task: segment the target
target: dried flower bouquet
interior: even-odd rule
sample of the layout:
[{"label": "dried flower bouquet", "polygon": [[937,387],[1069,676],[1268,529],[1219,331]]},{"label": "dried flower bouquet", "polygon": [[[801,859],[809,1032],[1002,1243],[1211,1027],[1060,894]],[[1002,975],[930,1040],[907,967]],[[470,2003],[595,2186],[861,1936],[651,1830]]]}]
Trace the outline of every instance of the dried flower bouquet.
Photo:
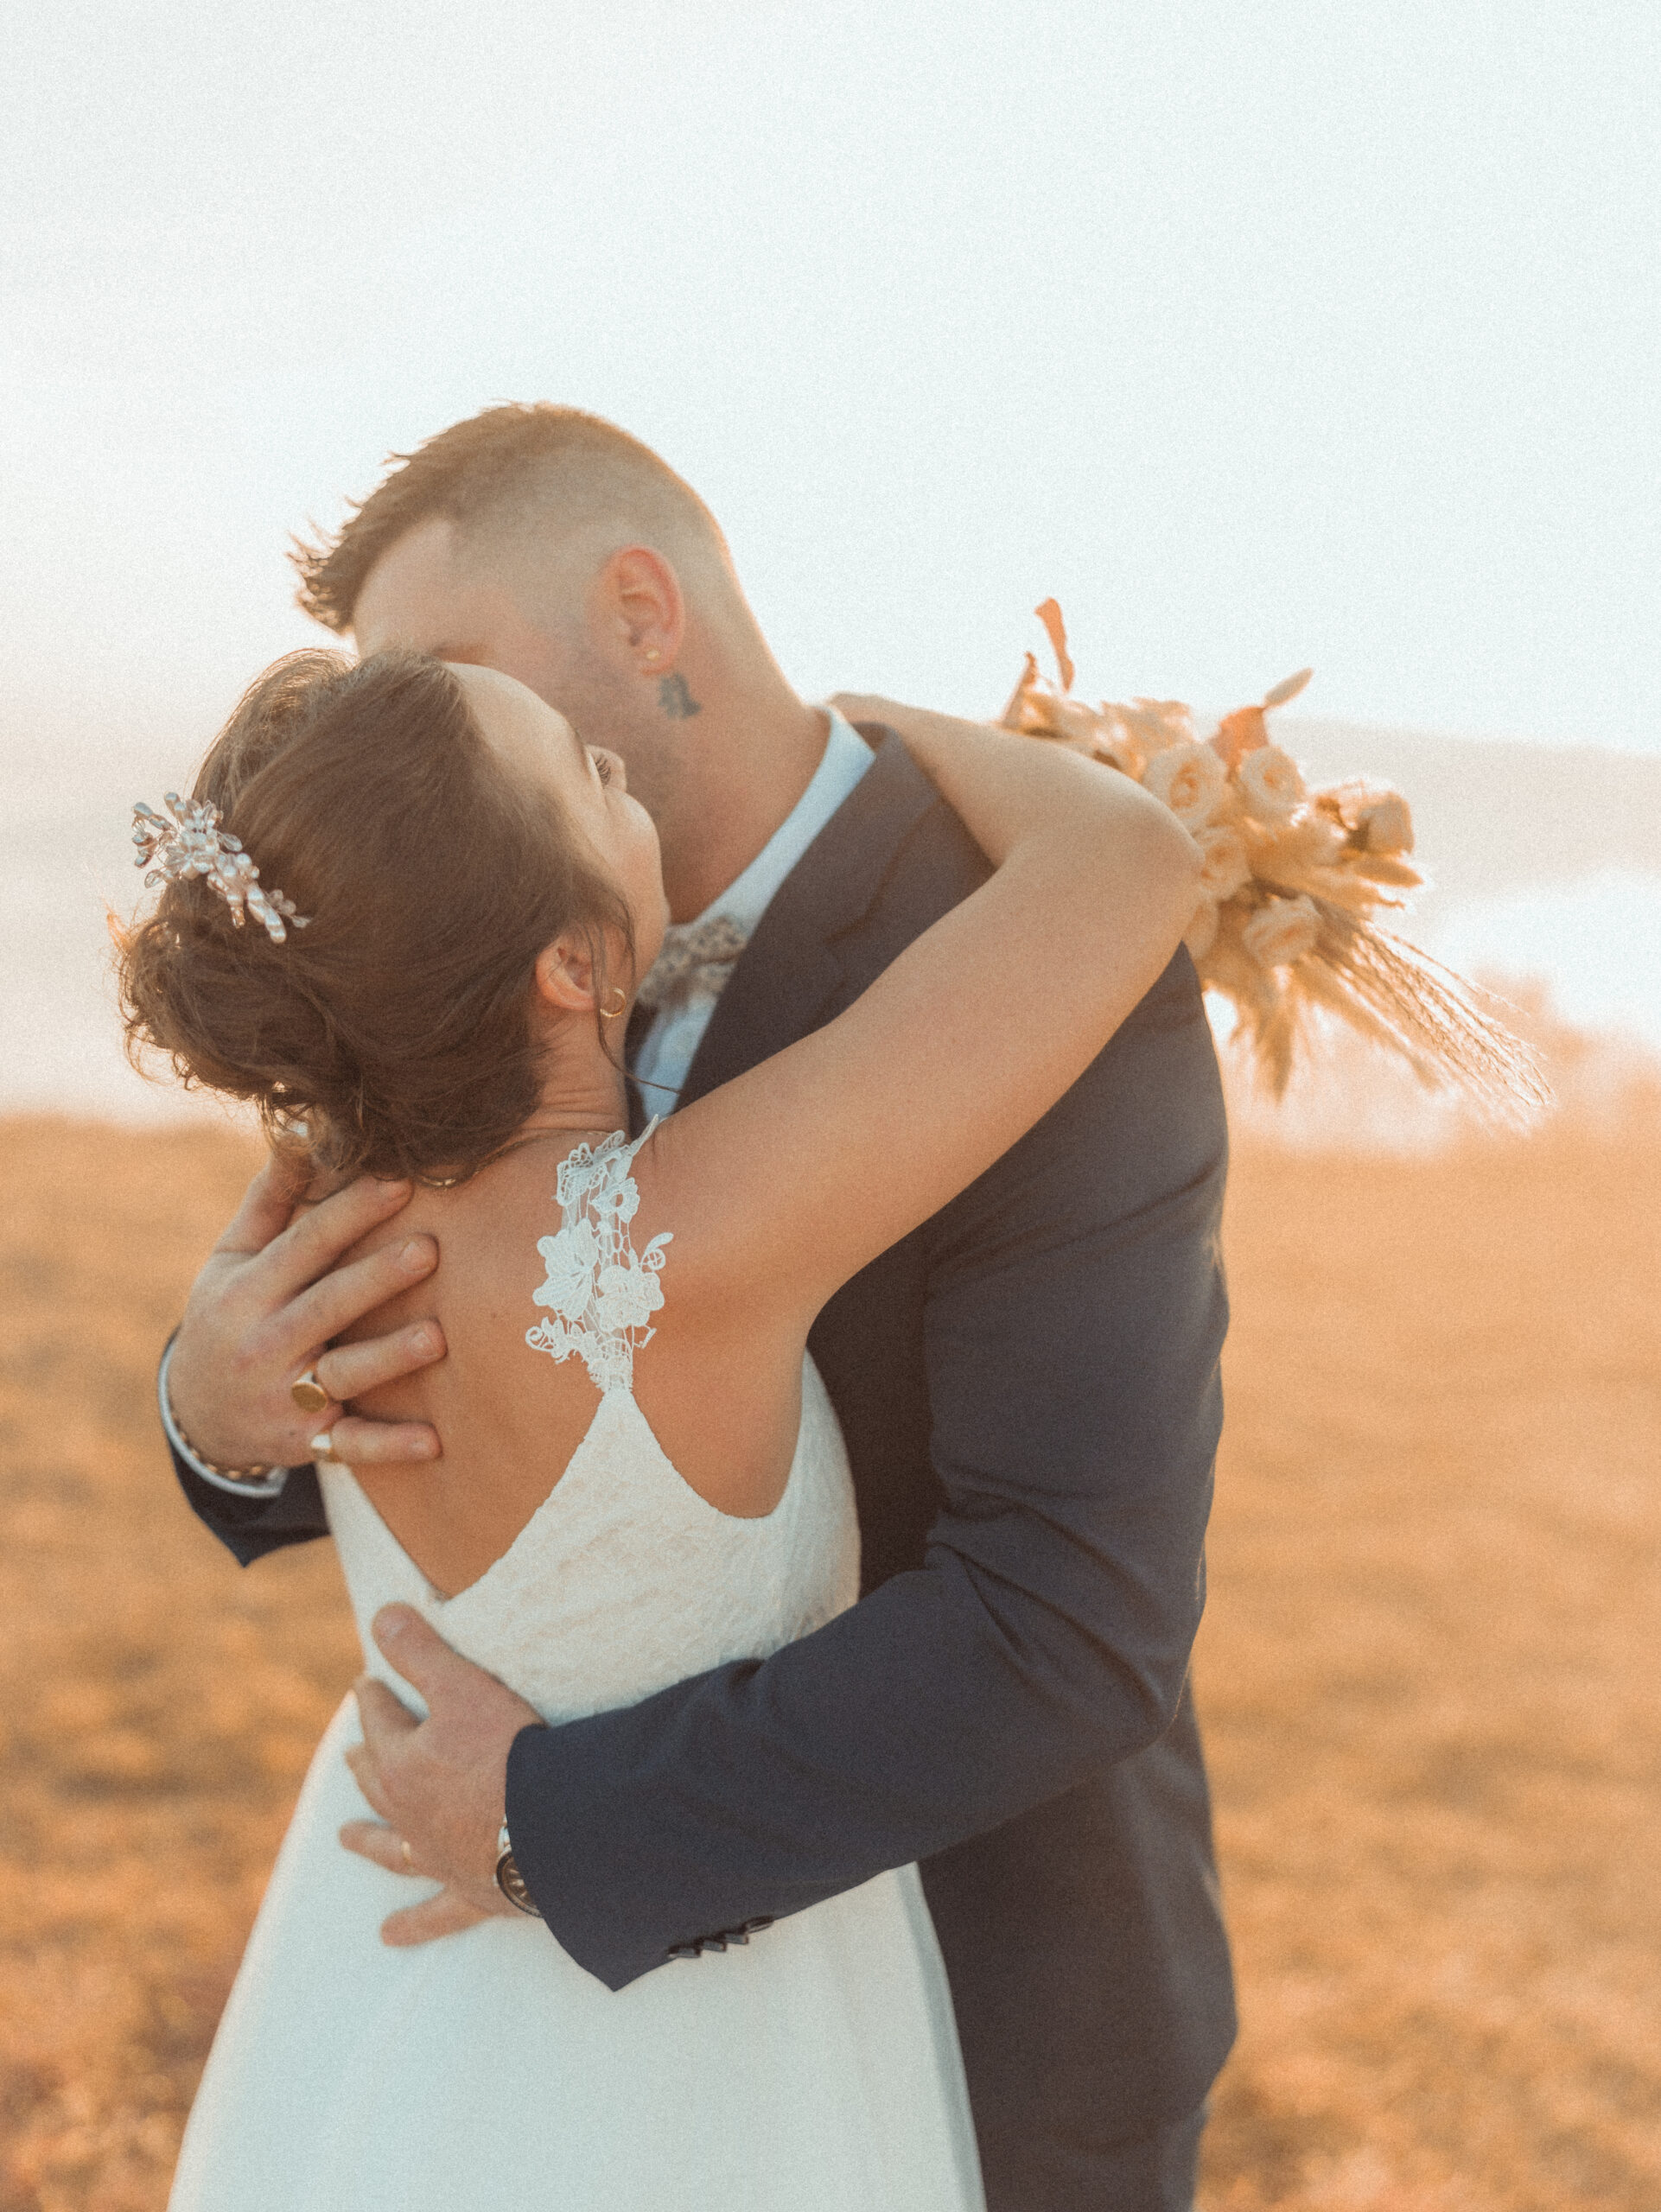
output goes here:
[{"label": "dried flower bouquet", "polygon": [[1461,1089],[1508,1118],[1538,1109],[1549,1094],[1528,1048],[1477,1005],[1468,984],[1378,924],[1379,912],[1401,909],[1423,879],[1407,857],[1415,843],[1410,807],[1401,793],[1365,777],[1312,791],[1295,760],[1270,739],[1266,715],[1300,695],[1312,674],[1306,669],[1274,687],[1259,703],[1231,712],[1207,740],[1197,739],[1187,705],[1144,698],[1091,707],[1072,696],[1074,673],[1060,607],[1051,599],[1036,610],[1055,651],[1060,683],[1043,677],[1031,652],[1002,720],[1005,728],[1072,747],[1134,778],[1172,810],[1201,848],[1205,893],[1186,938],[1204,986],[1225,996],[1238,1014],[1237,1036],[1274,1096],[1282,1096],[1323,1012],[1404,1058],[1429,1087]]}]

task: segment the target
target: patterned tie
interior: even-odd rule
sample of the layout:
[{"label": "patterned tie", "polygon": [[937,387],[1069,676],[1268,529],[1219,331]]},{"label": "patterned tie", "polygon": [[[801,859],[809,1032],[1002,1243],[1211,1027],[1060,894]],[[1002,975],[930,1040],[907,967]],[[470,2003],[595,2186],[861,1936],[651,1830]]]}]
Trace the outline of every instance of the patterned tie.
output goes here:
[{"label": "patterned tie", "polygon": [[654,1013],[684,1003],[697,995],[720,995],[748,942],[748,933],[728,916],[719,914],[697,924],[668,927],[661,951],[642,982],[638,995],[639,1004]]}]

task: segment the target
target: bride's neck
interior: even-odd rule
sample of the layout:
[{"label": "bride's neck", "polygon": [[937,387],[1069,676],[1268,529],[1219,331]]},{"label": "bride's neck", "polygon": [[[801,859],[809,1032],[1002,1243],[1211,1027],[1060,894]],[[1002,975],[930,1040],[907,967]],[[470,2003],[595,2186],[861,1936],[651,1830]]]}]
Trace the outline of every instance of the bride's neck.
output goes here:
[{"label": "bride's neck", "polygon": [[[629,1112],[624,1077],[596,1041],[586,1048],[550,1050],[545,1060],[538,1104],[519,1130],[485,1166],[531,1148],[551,1142],[558,1151],[568,1151],[583,1138],[597,1138],[627,1128]],[[448,1179],[442,1176],[432,1179],[442,1188]],[[573,1030],[582,1026],[574,1020],[566,1026]]]},{"label": "bride's neck", "polygon": [[[544,1039],[544,1061],[538,1104],[525,1124],[525,1132],[570,1132],[573,1137],[627,1127],[628,1113],[625,1077],[620,1061],[613,1060],[608,1045],[620,1055],[621,1034],[614,1042],[587,1017],[570,1017],[558,1023]],[[616,1030],[620,1025],[610,1022],[606,1029]]]},{"label": "bride's neck", "polygon": [[[480,1170],[544,1140],[563,1140],[567,1150],[583,1138],[594,1138],[627,1128],[628,1108],[625,1077],[588,1025],[573,1019],[565,1027],[567,1033],[548,1039],[538,1103],[517,1132],[486,1160],[469,1168],[440,1166],[417,1179],[428,1189],[442,1191],[470,1183]],[[307,1185],[306,1202],[313,1204],[344,1186],[351,1176],[315,1170]]]}]

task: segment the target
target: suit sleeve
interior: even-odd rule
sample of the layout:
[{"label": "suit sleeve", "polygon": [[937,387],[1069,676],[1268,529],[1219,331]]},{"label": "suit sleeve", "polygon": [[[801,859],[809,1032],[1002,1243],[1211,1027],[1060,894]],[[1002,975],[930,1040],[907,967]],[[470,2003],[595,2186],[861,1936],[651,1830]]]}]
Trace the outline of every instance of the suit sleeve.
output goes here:
[{"label": "suit sleeve", "polygon": [[272,1499],[243,1499],[205,1482],[169,1446],[175,1471],[192,1510],[245,1567],[275,1550],[328,1535],[328,1531],[315,1470],[309,1465],[292,1469],[281,1495]]},{"label": "suit sleeve", "polygon": [[193,1511],[245,1567],[273,1550],[327,1535],[328,1526],[315,1469],[310,1465],[289,1469],[281,1493],[273,1497],[240,1496],[203,1479],[167,1438],[175,1473]]},{"label": "suit sleeve", "polygon": [[934,1462],[945,1494],[921,1567],[893,1577],[826,1627],[761,1662],[729,1665],[670,1688],[634,1707],[520,1733],[509,1758],[507,1810],[517,1859],[553,1933],[573,1957],[615,1990],[695,1941],[788,1914],[995,1827],[1155,1741],[1176,1712],[1204,1600],[1203,1543],[1221,1414],[1219,1363],[1226,1313],[1219,1248],[1226,1135],[1213,1049],[1192,964],[1182,955],[1069,1096],[998,1165],[930,1224],[926,1338]]}]

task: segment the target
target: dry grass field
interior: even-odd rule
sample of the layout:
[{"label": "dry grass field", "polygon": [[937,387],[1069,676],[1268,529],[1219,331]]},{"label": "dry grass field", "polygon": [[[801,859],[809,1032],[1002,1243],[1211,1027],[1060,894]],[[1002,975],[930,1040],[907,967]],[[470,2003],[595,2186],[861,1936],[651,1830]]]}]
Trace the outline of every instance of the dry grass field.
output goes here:
[{"label": "dry grass field", "polygon": [[[1214,1767],[1226,1894],[1240,1964],[1244,2033],[1218,2094],[1205,2183],[1206,2212],[1658,2212],[1661,2179],[1661,1117],[1638,1103],[1623,1117],[1419,1161],[1295,1156],[1254,1145],[1238,1159],[1228,1234],[1237,1319],[1199,1691]],[[330,1555],[318,1546],[239,1572],[178,1503],[150,1412],[153,1363],[195,1264],[245,1178],[249,1155],[236,1138],[19,1121],[0,1126],[0,2212],[150,2212],[160,2206],[195,2076],[309,1748],[354,1669],[355,1648]]]}]

